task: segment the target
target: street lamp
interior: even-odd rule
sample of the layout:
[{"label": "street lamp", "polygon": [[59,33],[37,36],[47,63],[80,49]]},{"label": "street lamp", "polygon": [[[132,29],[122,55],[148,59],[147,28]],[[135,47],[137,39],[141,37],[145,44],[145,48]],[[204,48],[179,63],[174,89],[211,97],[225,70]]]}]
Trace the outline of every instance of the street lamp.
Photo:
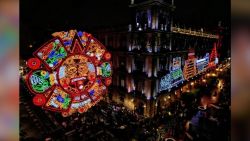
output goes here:
[{"label": "street lamp", "polygon": [[191,82],[191,86],[195,85],[193,84],[195,83]]}]

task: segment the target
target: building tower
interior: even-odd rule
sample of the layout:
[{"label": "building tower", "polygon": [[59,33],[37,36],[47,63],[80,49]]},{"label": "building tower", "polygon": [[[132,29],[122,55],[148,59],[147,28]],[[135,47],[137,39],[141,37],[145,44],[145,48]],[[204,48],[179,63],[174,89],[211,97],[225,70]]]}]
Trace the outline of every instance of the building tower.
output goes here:
[{"label": "building tower", "polygon": [[[173,13],[175,8],[174,1],[166,0],[131,0],[130,10],[131,23],[125,28],[112,28],[100,30],[96,33],[99,40],[103,42],[108,48],[112,49],[112,56],[113,74],[112,87],[109,95],[112,100],[117,103],[122,104],[128,109],[136,113],[145,117],[153,117],[158,111],[157,109],[167,108],[172,100],[173,93],[176,95],[178,89],[184,79],[182,72],[186,61],[188,58],[188,53],[190,49],[193,49],[197,58],[203,57],[207,52],[211,52],[214,43],[218,37],[212,34],[206,34],[203,30],[197,31],[189,29],[183,29],[173,26]],[[167,78],[169,74],[173,75],[172,77],[176,79],[169,83]]]},{"label": "building tower", "polygon": [[128,54],[126,58],[127,60],[127,70],[133,77],[130,78],[127,84],[132,84],[127,86],[129,92],[133,91],[135,97],[140,96],[145,98],[138,101],[134,101],[135,110],[147,117],[153,116],[156,112],[154,108],[156,104],[154,98],[155,100],[158,92],[159,94],[159,81],[160,71],[168,70],[169,66],[165,64],[160,64],[160,62],[168,62],[167,58],[160,58],[165,55],[160,53],[164,51],[172,51],[172,45],[170,36],[171,32],[172,22],[172,13],[174,10],[173,1],[159,0],[149,0],[145,1],[139,0],[131,0],[131,5],[129,5],[131,12],[131,18],[132,23],[129,25],[128,42]]}]

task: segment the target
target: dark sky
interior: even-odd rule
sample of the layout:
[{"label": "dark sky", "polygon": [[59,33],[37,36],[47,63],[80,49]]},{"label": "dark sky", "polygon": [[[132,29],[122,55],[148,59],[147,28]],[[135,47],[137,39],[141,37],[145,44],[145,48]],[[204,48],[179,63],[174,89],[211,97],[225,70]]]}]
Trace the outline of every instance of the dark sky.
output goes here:
[{"label": "dark sky", "polygon": [[176,23],[185,24],[188,26],[192,26],[196,27],[196,26],[200,27],[211,28],[217,27],[218,21],[222,21],[223,25],[229,26],[231,10],[230,12],[230,0],[175,0],[176,5],[175,18],[174,22]]},{"label": "dark sky", "polygon": [[[69,29],[82,29],[80,30],[89,29],[95,27],[104,26],[127,25],[129,24],[130,17],[129,12],[129,6],[130,0],[70,0],[66,1],[60,0],[21,0],[20,2],[21,22],[20,20],[21,42],[21,48],[26,48],[20,51],[25,53],[28,44],[40,44],[44,43],[48,39],[52,37],[47,36],[56,31],[66,31]],[[174,23],[178,23],[187,27],[194,27],[201,28],[199,27],[215,28],[219,20],[221,20],[225,23],[225,21],[229,21],[230,17],[230,7],[229,0],[175,0],[176,9],[174,19]],[[230,23],[226,23],[228,25]],[[29,52],[33,49],[29,50]]]}]

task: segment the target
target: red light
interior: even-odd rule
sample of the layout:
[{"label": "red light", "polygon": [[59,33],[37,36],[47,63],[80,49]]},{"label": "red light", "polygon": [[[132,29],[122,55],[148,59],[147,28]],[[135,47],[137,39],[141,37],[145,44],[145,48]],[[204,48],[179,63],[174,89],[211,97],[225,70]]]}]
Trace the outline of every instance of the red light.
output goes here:
[{"label": "red light", "polygon": [[28,67],[33,70],[38,69],[40,67],[41,63],[39,59],[37,58],[30,58],[27,63]]},{"label": "red light", "polygon": [[45,104],[46,100],[45,96],[43,95],[36,95],[33,99],[33,101],[34,105],[39,106],[41,106]]},{"label": "red light", "polygon": [[104,54],[104,56],[105,60],[109,61],[111,58],[111,53],[107,52]]},{"label": "red light", "polygon": [[111,78],[106,78],[105,81],[106,86],[109,86],[112,82]]}]

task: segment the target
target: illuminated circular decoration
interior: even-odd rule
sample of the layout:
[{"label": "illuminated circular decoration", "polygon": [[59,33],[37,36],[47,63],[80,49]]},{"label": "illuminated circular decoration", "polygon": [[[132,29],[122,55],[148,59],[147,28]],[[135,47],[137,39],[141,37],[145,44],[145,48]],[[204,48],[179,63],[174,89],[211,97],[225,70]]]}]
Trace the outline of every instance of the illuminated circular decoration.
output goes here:
[{"label": "illuminated circular decoration", "polygon": [[111,58],[111,54],[108,52],[107,51],[104,55],[105,60],[109,61]]},{"label": "illuminated circular decoration", "polygon": [[45,109],[61,113],[63,117],[69,116],[76,112],[83,113],[100,101],[107,92],[107,88],[111,83],[112,81],[111,55],[101,43],[90,34],[85,32],[78,32],[75,30],[71,30],[67,32],[56,32],[52,34],[54,38],[43,45],[34,52],[35,58],[28,59],[27,65],[31,70],[27,76],[27,85],[31,92],[35,94],[33,101],[34,105],[43,107]]},{"label": "illuminated circular decoration", "polygon": [[112,82],[113,81],[109,78],[106,78],[105,81],[106,86],[109,86]]},{"label": "illuminated circular decoration", "polygon": [[65,91],[72,94],[80,94],[88,89],[93,85],[95,78],[96,70],[95,72],[95,67],[91,60],[87,57],[83,55],[75,55],[68,57],[62,64],[59,69],[59,73],[58,71],[59,77],[59,82]]},{"label": "illuminated circular decoration", "polygon": [[37,58],[31,58],[27,61],[27,65],[29,68],[34,70],[39,68],[41,64],[40,60]]},{"label": "illuminated circular decoration", "polygon": [[46,100],[45,96],[43,95],[36,95],[33,99],[33,101],[34,105],[39,106],[41,106],[45,104]]},{"label": "illuminated circular decoration", "polygon": [[47,90],[54,84],[53,80],[54,80],[51,76],[49,72],[45,70],[37,70],[35,71],[34,71],[28,75],[28,83],[31,90],[32,91],[36,93],[43,93]]}]

